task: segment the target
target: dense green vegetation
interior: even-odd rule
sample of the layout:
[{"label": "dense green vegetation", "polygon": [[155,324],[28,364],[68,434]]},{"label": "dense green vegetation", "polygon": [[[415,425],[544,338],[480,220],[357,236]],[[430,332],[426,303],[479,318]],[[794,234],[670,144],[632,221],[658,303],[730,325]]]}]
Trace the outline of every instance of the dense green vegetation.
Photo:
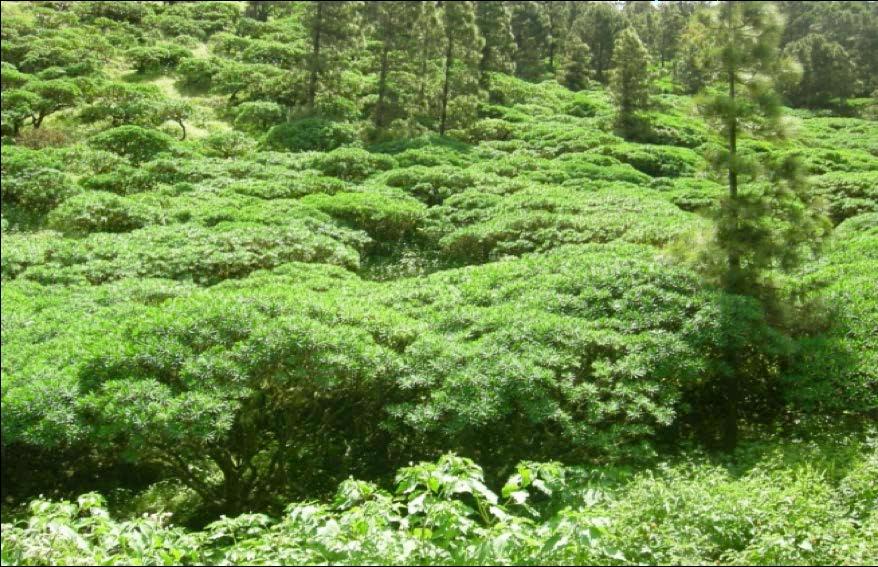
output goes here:
[{"label": "dense green vegetation", "polygon": [[867,2],[2,2],[2,564],[869,564],[878,561],[878,135],[878,5]]}]

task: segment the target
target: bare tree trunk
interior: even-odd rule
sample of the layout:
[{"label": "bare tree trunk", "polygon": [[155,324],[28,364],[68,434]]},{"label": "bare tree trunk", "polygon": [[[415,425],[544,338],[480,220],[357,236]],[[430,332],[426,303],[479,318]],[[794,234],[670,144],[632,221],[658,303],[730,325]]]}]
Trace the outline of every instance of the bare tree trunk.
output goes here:
[{"label": "bare tree trunk", "polygon": [[380,129],[384,127],[384,118],[385,110],[384,106],[388,68],[389,67],[388,54],[389,49],[386,44],[382,47],[381,60],[381,64],[378,89],[378,100],[376,105],[375,118],[375,124],[376,128]]},{"label": "bare tree trunk", "polygon": [[317,13],[315,17],[315,21],[313,41],[312,61],[308,92],[308,103],[309,107],[313,108],[315,102],[317,91],[318,76],[320,70],[319,66],[320,48],[322,21],[322,12],[323,8],[321,2],[315,2]]},{"label": "bare tree trunk", "polygon": [[446,129],[447,117],[447,109],[450,84],[450,74],[451,66],[453,63],[453,42],[449,39],[446,50],[444,79],[442,100],[441,101],[441,109],[439,135],[444,135]]},{"label": "bare tree trunk", "polygon": [[[738,354],[730,349],[726,358],[730,369],[725,381],[723,392],[726,404],[721,442],[724,449],[728,451],[734,450],[737,446],[739,434],[738,420],[740,393],[740,386],[738,376]],[[732,109],[733,114],[729,117],[728,129],[729,169],[728,175],[729,195],[732,202],[731,211],[732,216],[731,223],[733,227],[738,228],[738,211],[736,202],[738,198],[738,175],[736,170],[737,136],[737,117]],[[733,247],[728,253],[728,270],[726,286],[726,291],[735,294],[741,293],[741,257]],[[731,66],[728,70],[729,96],[733,110],[736,97],[736,78],[734,70]],[[733,15],[731,2],[727,2],[727,15],[729,31],[731,33]]]}]

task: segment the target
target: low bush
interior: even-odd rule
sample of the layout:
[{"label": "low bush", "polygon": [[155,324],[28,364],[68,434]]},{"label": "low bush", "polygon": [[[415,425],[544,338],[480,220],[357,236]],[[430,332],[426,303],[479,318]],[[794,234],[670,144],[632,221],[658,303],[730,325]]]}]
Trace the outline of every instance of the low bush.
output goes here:
[{"label": "low bush", "polygon": [[155,181],[148,171],[125,164],[115,168],[112,172],[101,173],[81,178],[78,183],[85,189],[92,191],[103,191],[124,196],[151,190],[155,187]]},{"label": "low bush", "polygon": [[477,185],[479,176],[474,172],[450,166],[440,166],[434,167],[415,166],[407,168],[397,168],[379,177],[380,181],[391,187],[399,188],[429,205],[441,204],[443,200],[452,195]]},{"label": "low bush", "polygon": [[615,187],[600,191],[578,191],[571,189],[537,187],[514,194],[500,201],[473,224],[455,229],[440,240],[441,249],[449,258],[466,263],[478,263],[513,255],[545,251],[564,244],[591,243],[603,243],[616,240],[657,245],[669,242],[699,222],[670,204],[631,188]]},{"label": "low bush", "polygon": [[171,43],[159,43],[151,46],[134,47],[126,51],[126,56],[136,70],[141,73],[153,72],[175,68],[181,60],[192,57],[191,52],[184,47]]},{"label": "low bush", "polygon": [[347,123],[335,122],[319,118],[306,118],[275,126],[267,133],[266,144],[270,149],[299,152],[304,151],[329,151],[345,145],[352,145],[359,140],[359,136],[355,128]]},{"label": "low bush", "polygon": [[134,126],[120,126],[98,134],[90,139],[90,144],[97,149],[110,151],[127,158],[135,165],[152,159],[161,153],[169,150],[173,143],[172,138],[158,131]]},{"label": "low bush", "polygon": [[331,236],[323,235],[311,222],[290,220],[285,227],[240,223],[219,223],[209,228],[198,226],[152,226],[124,234],[94,234],[83,240],[62,242],[54,249],[43,270],[26,270],[19,276],[48,283],[78,277],[95,284],[131,277],[162,278],[194,281],[208,286],[227,279],[242,277],[255,270],[269,268],[291,261],[322,262],[355,268],[360,264],[357,250]]},{"label": "low bush", "polygon": [[45,214],[67,198],[79,192],[79,188],[68,175],[56,169],[46,168],[39,168],[14,174],[4,174],[0,183],[0,199],[5,206],[15,206],[36,214]]},{"label": "low bush", "polygon": [[302,197],[313,194],[324,194],[331,195],[349,190],[349,184],[339,179],[314,173],[305,173],[285,181],[261,180],[248,180],[232,183],[228,188],[236,193],[264,199],[288,199]]},{"label": "low bush", "polygon": [[690,462],[667,464],[633,477],[617,469],[586,469],[529,461],[518,463],[506,482],[493,490],[480,467],[468,459],[446,453],[435,461],[414,463],[398,471],[391,491],[369,482],[348,479],[340,483],[330,503],[297,502],[289,505],[280,519],[256,513],[223,518],[196,532],[174,527],[168,513],[154,513],[126,521],[113,518],[103,497],[90,492],[73,501],[32,501],[25,520],[3,526],[4,561],[24,565],[151,563],[236,564],[257,560],[275,564],[466,564],[470,565],[533,564],[537,558],[547,564],[633,565],[640,564],[873,564],[878,556],[878,524],[873,513],[859,519],[846,504],[850,496],[867,497],[861,487],[875,486],[875,451],[861,446],[856,465],[845,465],[841,454],[829,464],[845,466],[847,474],[837,485],[814,468],[799,465],[779,470],[771,457],[761,459],[752,470],[738,477],[698,456]]},{"label": "low bush", "polygon": [[600,153],[613,157],[624,163],[630,164],[636,169],[653,177],[670,177],[691,176],[702,162],[701,156],[691,149],[666,146],[638,144],[617,144],[600,148]]},{"label": "low bush", "polygon": [[393,169],[398,165],[393,157],[383,154],[372,153],[359,148],[339,148],[316,158],[313,162],[313,167],[325,175],[336,177],[345,181],[360,182],[377,173]]},{"label": "low bush", "polygon": [[81,235],[96,232],[107,232],[116,233],[125,232],[144,227],[152,221],[154,216],[148,209],[114,194],[100,191],[88,191],[69,198],[51,212],[47,219],[49,228],[70,235]]},{"label": "low bush", "polygon": [[391,244],[414,234],[424,216],[425,206],[418,201],[407,197],[396,197],[372,191],[337,193],[333,195],[315,194],[302,199],[302,203],[324,212],[356,229],[362,230],[368,234],[377,242],[385,242]]},{"label": "low bush", "polygon": [[228,130],[230,131],[221,131],[213,133],[201,140],[202,150],[205,155],[213,157],[217,157],[225,159],[244,156],[256,148],[257,142],[252,138],[244,133]]},{"label": "low bush", "polygon": [[282,106],[274,102],[260,101],[244,102],[235,109],[235,116],[234,123],[236,128],[253,133],[260,133],[268,130],[275,125],[283,122],[286,112]]},{"label": "low bush", "polygon": [[839,223],[849,218],[865,213],[878,212],[878,170],[862,172],[837,172],[829,173],[813,178],[813,190],[827,202],[830,215],[835,223]]},{"label": "low bush", "polygon": [[220,63],[212,59],[206,58],[197,58],[193,57],[181,60],[177,66],[177,73],[180,79],[180,84],[185,88],[207,90],[211,88],[214,75],[220,70]]}]

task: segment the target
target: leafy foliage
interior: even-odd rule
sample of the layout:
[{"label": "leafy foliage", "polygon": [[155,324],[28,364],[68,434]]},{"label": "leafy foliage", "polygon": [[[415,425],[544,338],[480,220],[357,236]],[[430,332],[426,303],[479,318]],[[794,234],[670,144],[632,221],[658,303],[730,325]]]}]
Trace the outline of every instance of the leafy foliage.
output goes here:
[{"label": "leafy foliage", "polygon": [[[847,504],[851,497],[862,499],[875,494],[875,447],[863,446],[853,465],[847,464],[840,478],[832,478],[806,464],[796,463],[794,453],[780,444],[781,455],[758,458],[753,469],[737,478],[722,468],[702,461],[667,464],[653,474],[623,475],[563,467],[556,463],[521,462],[499,492],[488,488],[480,468],[468,459],[451,455],[399,469],[392,493],[370,483],[351,479],[341,482],[330,505],[310,502],[291,504],[279,520],[255,513],[223,518],[194,533],[167,524],[167,515],[155,514],[124,522],[113,519],[99,494],[85,494],[73,502],[34,501],[30,506],[29,521],[3,527],[4,561],[27,565],[127,563],[131,562],[221,564],[262,561],[278,564],[319,564],[408,563],[429,564],[533,564],[538,560],[559,564],[728,563],[871,563],[876,558],[874,513],[861,516]],[[827,464],[844,466],[846,453],[831,455]],[[776,469],[783,462],[792,462],[790,470]],[[819,448],[801,456],[820,457]]]}]

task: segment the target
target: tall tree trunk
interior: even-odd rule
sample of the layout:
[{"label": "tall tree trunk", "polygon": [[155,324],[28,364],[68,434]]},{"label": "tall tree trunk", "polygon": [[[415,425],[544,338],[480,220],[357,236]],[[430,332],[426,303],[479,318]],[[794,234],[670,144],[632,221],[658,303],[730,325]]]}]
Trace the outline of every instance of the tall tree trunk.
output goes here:
[{"label": "tall tree trunk", "polygon": [[378,94],[378,99],[376,104],[375,117],[375,124],[376,128],[381,129],[385,126],[384,122],[386,85],[389,62],[388,61],[388,53],[389,49],[386,42],[386,40],[381,53],[381,65],[379,77]]},{"label": "tall tree trunk", "polygon": [[[729,348],[726,354],[729,371],[725,378],[723,392],[726,407],[723,422],[721,443],[723,448],[728,451],[734,450],[737,445],[739,434],[738,421],[740,394],[740,385],[738,377],[738,357],[733,348]],[[729,168],[728,179],[732,218],[730,222],[734,228],[738,229],[738,174],[736,170],[737,137],[736,82],[735,69],[730,65],[727,76],[731,108],[727,126],[728,132]],[[725,287],[727,292],[737,294],[741,292],[741,258],[734,248],[735,242],[728,254],[728,273]],[[726,3],[729,33],[732,34],[733,17],[731,1]]]},{"label": "tall tree trunk", "polygon": [[318,77],[320,70],[319,57],[320,59],[320,48],[322,21],[322,2],[315,2],[317,13],[315,17],[314,33],[312,43],[312,61],[307,100],[309,108],[313,108],[316,98],[318,82]]},{"label": "tall tree trunk", "polygon": [[447,117],[447,109],[450,85],[450,76],[451,66],[453,63],[453,42],[449,39],[446,50],[445,63],[445,68],[443,90],[441,105],[441,109],[439,135],[444,135],[446,129]]}]

